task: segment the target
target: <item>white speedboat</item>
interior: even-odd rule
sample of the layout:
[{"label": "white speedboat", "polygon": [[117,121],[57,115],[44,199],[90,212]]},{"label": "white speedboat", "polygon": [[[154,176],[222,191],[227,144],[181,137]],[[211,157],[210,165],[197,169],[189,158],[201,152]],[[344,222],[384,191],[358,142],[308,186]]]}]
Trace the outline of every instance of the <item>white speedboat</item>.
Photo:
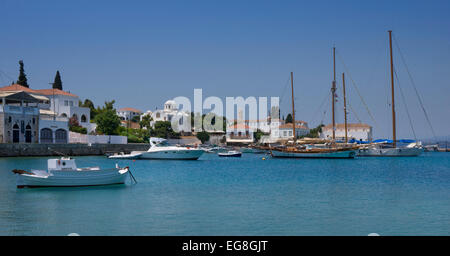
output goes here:
[{"label": "white speedboat", "polygon": [[114,155],[109,155],[108,158],[113,159],[138,159],[140,156],[144,151],[133,151],[129,154],[126,154],[122,152],[113,154]]},{"label": "white speedboat", "polygon": [[204,152],[204,150],[194,147],[170,146],[168,144],[166,139],[159,138],[155,138],[151,137],[150,140],[150,148],[146,152],[141,152],[138,158],[141,159],[151,159],[174,160],[197,160]]},{"label": "white speedboat", "polygon": [[130,172],[128,167],[120,168],[116,165],[116,168],[108,169],[102,169],[98,167],[77,168],[76,164],[74,159],[65,157],[58,159],[49,159],[48,162],[47,170],[32,170],[28,171],[22,170],[13,170],[13,173],[17,174],[17,188],[32,187],[70,187],[91,186],[120,184],[124,184],[127,177]]},{"label": "white speedboat", "polygon": [[218,156],[221,157],[241,157],[242,155],[243,154],[239,151],[227,151],[229,152],[219,153],[218,152]]},{"label": "white speedboat", "polygon": [[363,147],[358,150],[358,156],[364,157],[371,156],[393,156],[391,157],[403,156],[410,157],[415,156],[419,156],[423,152],[423,148],[422,148],[420,143],[411,143],[404,147],[393,147],[389,145],[382,144],[378,144],[370,145]]}]

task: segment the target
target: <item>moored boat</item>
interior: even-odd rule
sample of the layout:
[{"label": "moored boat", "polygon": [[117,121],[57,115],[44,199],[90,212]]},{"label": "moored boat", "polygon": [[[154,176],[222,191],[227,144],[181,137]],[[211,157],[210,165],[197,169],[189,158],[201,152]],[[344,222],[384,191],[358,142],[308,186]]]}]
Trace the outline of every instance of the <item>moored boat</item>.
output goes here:
[{"label": "moored boat", "polygon": [[49,159],[48,162],[47,170],[32,170],[28,171],[22,170],[13,170],[13,173],[17,174],[17,188],[32,187],[70,187],[93,186],[119,184],[124,184],[127,177],[130,172],[128,167],[121,168],[116,165],[116,168],[106,169],[102,169],[98,167],[77,168],[76,164],[74,159],[65,157],[58,159]]},{"label": "moored boat", "polygon": [[113,159],[138,159],[143,152],[144,151],[133,151],[129,154],[126,154],[122,152],[113,154],[114,155],[109,155],[108,158]]},{"label": "moored boat", "polygon": [[197,160],[205,151],[196,147],[170,146],[166,139],[158,138],[153,138],[153,136],[150,140],[150,147],[147,151],[141,152],[138,158],[141,159],[149,159],[172,160]]},{"label": "moored boat", "polygon": [[219,153],[218,152],[218,156],[221,157],[241,157],[242,155],[243,154],[239,151],[227,151],[229,152]]},{"label": "moored boat", "polygon": [[390,144],[374,144],[366,145],[362,147],[358,150],[358,156],[366,157],[369,156],[393,156],[391,157],[400,156],[419,156],[423,152],[423,148],[421,147],[420,143],[411,143],[404,147],[397,147],[399,146],[394,147]]},{"label": "moored boat", "polygon": [[328,149],[293,149],[288,148],[284,149],[280,149],[272,150],[271,153],[272,157],[279,158],[355,158],[356,154],[355,150],[347,149],[336,149],[332,148]]}]

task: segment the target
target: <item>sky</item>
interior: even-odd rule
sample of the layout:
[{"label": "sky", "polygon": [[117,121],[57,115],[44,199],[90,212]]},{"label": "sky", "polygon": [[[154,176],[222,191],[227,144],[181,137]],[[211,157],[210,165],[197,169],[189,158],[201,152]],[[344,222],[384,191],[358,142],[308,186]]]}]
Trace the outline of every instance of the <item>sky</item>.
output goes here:
[{"label": "sky", "polygon": [[336,116],[338,122],[343,122],[342,73],[346,74],[346,90],[349,106],[348,122],[364,122],[373,126],[375,138],[391,138],[390,86],[388,30],[394,30],[394,63],[398,77],[396,90],[397,138],[429,138],[433,136],[400,55],[400,50],[437,136],[449,136],[450,130],[450,1],[268,1],[46,1],[0,0],[0,85],[8,85],[18,77],[19,60],[23,60],[30,87],[36,89],[49,88],[57,69],[61,74],[64,90],[77,94],[82,99],[90,99],[97,105],[103,105],[105,101],[116,100],[115,108],[134,107],[143,111],[161,109],[166,100],[179,96],[193,98],[194,88],[203,88],[203,99],[209,96],[226,97],[279,97],[282,115],[291,112],[289,74],[294,71],[294,90],[296,119],[307,121],[310,127],[331,121],[331,106],[330,89],[333,78],[332,47],[336,46],[337,95]]}]

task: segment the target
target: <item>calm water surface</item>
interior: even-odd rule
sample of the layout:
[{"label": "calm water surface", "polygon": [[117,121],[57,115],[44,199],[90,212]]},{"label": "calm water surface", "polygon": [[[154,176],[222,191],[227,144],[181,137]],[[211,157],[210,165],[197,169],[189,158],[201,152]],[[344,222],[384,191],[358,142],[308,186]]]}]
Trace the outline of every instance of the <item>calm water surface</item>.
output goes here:
[{"label": "calm water surface", "polygon": [[364,235],[375,232],[384,235],[450,235],[450,153],[425,153],[417,158],[357,158],[353,160],[272,159],[262,160],[263,155],[244,154],[242,158],[221,158],[211,154],[205,154],[197,161],[121,160],[110,160],[104,157],[76,157],[79,167],[94,166],[113,167],[117,161],[122,166],[129,166],[138,181],[138,185],[122,185],[82,188],[59,188],[15,189],[15,177],[10,170],[15,169],[46,168],[47,158],[0,158],[0,235],[65,235],[75,232],[81,235]]}]

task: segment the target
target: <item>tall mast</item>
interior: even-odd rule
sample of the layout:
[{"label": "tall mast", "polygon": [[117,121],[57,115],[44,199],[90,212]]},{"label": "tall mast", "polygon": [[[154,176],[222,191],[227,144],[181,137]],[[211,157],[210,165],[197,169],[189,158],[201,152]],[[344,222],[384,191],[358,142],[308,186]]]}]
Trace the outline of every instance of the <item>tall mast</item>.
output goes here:
[{"label": "tall mast", "polygon": [[390,57],[391,78],[391,84],[392,104],[392,118],[393,138],[393,147],[396,148],[396,127],[395,108],[395,104],[394,85],[394,70],[393,59],[392,40],[392,31],[390,30],[388,31],[389,35]]},{"label": "tall mast", "polygon": [[291,72],[291,83],[292,99],[292,114],[293,128],[294,144],[296,141],[295,124],[295,112],[294,101],[294,97],[293,80],[293,72]]},{"label": "tall mast", "polygon": [[345,140],[346,144],[348,142],[347,125],[347,115],[346,102],[346,98],[345,81],[345,74],[343,73],[342,72],[343,89],[344,108],[344,112],[345,128]]},{"label": "tall mast", "polygon": [[335,55],[335,47],[333,47],[333,78],[331,91],[332,93],[332,135],[333,143],[335,140],[335,129],[336,131],[335,124],[335,100],[336,82],[336,74]]}]

